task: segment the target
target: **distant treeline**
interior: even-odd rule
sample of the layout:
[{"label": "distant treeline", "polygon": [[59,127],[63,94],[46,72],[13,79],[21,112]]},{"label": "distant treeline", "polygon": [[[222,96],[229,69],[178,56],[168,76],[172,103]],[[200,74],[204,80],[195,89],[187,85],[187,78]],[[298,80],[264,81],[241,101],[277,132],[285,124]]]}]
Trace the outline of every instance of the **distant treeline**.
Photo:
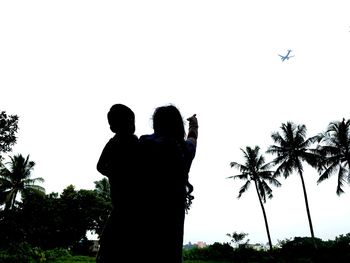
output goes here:
[{"label": "distant treeline", "polygon": [[317,248],[314,247],[314,240],[309,237],[297,237],[280,241],[278,245],[273,248],[272,252],[268,251],[262,246],[252,246],[246,243],[233,247],[228,243],[215,243],[203,248],[196,247],[184,250],[184,260],[192,260],[215,261],[235,263],[251,263],[255,262],[264,263],[293,263],[297,262],[310,263],[330,263],[334,262],[341,263],[346,263],[350,262],[350,233],[338,236],[333,240],[324,241],[318,238],[315,239],[316,241]]}]

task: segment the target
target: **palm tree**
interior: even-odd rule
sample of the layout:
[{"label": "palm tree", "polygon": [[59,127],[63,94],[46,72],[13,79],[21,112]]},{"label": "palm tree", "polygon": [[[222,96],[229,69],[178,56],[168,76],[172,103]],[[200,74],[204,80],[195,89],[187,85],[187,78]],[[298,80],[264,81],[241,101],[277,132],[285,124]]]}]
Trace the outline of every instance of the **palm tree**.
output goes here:
[{"label": "palm tree", "polygon": [[307,214],[312,238],[315,242],[314,234],[310,212],[307,195],[303,174],[303,167],[302,162],[305,161],[313,167],[318,168],[319,157],[314,149],[308,148],[317,140],[316,136],[308,138],[306,138],[306,134],[307,130],[305,125],[297,125],[292,122],[288,122],[286,123],[282,123],[281,130],[281,134],[277,132],[272,133],[271,137],[276,145],[273,145],[268,148],[267,153],[274,154],[278,156],[271,162],[275,165],[279,165],[274,174],[278,176],[282,174],[286,179],[293,171],[297,171],[300,177],[302,185]]},{"label": "palm tree", "polygon": [[35,183],[39,182],[41,183],[45,181],[42,177],[31,179],[32,172],[35,165],[34,161],[29,161],[29,155],[25,158],[20,154],[10,157],[11,162],[8,162],[9,168],[8,168],[3,164],[1,164],[0,171],[0,187],[1,195],[5,204],[5,210],[14,208],[15,203],[18,193],[23,194],[27,192],[35,192],[39,194],[45,194],[45,189]]},{"label": "palm tree", "polygon": [[264,204],[266,201],[266,196],[271,199],[273,197],[272,190],[266,182],[278,187],[281,186],[280,182],[273,177],[274,172],[267,170],[270,168],[270,164],[265,164],[265,158],[259,153],[260,149],[257,145],[254,149],[247,146],[246,150],[240,149],[243,153],[245,161],[244,165],[236,162],[230,162],[231,167],[238,169],[242,173],[240,174],[228,177],[229,178],[246,180],[246,183],[240,188],[238,198],[240,198],[248,189],[253,180],[263,214],[266,229],[270,248],[270,251],[272,251],[272,245]]},{"label": "palm tree", "polygon": [[320,176],[317,183],[319,183],[327,179],[333,174],[337,172],[338,176],[338,180],[336,192],[339,197],[343,192],[344,194],[343,185],[344,182],[350,183],[350,120],[345,121],[344,117],[342,121],[337,121],[329,123],[327,131],[318,135],[318,141],[319,143],[318,148],[324,158],[322,159],[321,163],[320,172]]}]

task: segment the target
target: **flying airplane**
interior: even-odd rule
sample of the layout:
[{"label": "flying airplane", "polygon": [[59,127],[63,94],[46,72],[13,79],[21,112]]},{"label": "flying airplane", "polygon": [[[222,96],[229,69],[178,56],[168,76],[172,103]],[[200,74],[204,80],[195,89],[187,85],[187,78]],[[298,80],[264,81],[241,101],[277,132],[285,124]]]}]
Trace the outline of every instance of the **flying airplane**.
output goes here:
[{"label": "flying airplane", "polygon": [[279,54],[279,55],[281,58],[282,62],[285,60],[290,60],[288,59],[295,56],[291,56],[289,55],[292,50],[288,50],[288,53],[284,56],[283,56]]}]

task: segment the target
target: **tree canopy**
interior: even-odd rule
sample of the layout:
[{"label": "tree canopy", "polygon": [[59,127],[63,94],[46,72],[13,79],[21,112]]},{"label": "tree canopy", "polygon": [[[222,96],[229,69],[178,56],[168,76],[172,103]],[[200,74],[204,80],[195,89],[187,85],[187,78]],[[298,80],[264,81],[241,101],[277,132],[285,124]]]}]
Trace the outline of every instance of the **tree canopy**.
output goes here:
[{"label": "tree canopy", "polygon": [[324,180],[329,178],[331,175],[336,173],[338,178],[336,192],[338,196],[344,193],[344,184],[348,184],[350,181],[350,120],[345,120],[344,117],[342,121],[338,121],[330,122],[327,129],[324,133],[321,133],[317,136],[319,144],[317,147],[323,157],[321,160],[319,167],[320,176],[317,183],[323,182]]},{"label": "tree canopy", "polygon": [[16,135],[18,128],[18,116],[16,115],[8,115],[5,111],[1,111],[0,114],[0,162],[1,162],[3,158],[2,154],[5,153],[9,152],[12,150],[12,146],[16,143]]}]

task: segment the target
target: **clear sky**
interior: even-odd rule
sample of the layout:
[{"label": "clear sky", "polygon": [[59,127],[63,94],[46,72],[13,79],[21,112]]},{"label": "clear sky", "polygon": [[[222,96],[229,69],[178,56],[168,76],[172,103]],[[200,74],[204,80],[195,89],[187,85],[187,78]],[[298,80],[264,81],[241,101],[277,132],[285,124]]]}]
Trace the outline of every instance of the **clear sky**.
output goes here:
[{"label": "clear sky", "polygon": [[[170,103],[177,105],[185,118],[196,112],[199,122],[198,150],[190,174],[190,180],[194,187],[195,200],[185,222],[185,243],[203,241],[208,243],[230,241],[226,234],[235,231],[248,233],[251,242],[267,243],[263,218],[256,193],[253,187],[238,200],[237,195],[243,182],[225,179],[239,172],[230,168],[230,161],[244,162],[240,148],[259,145],[263,153],[272,142],[271,133],[278,130],[282,123],[288,121],[306,125],[309,137],[325,130],[329,122],[349,118],[350,21],[348,1],[279,1],[266,0],[230,1],[75,1],[42,1],[0,1],[0,109],[19,116],[18,142],[12,152],[28,155],[36,164],[33,177],[44,177],[47,192],[60,192],[71,183],[78,189],[93,189],[95,181],[103,178],[96,170],[96,163],[103,147],[112,134],[107,123],[106,114],[113,103],[125,103],[136,113],[137,136],[152,132],[151,115],[156,107]],[[305,178],[315,235],[326,240],[350,232],[350,188],[346,186],[344,196],[336,196],[336,175],[317,186],[318,173],[305,165]],[[274,198],[265,204],[273,243],[286,238],[310,235],[300,180],[294,173],[288,179],[280,178],[283,187],[274,190]],[[290,48],[292,59],[282,62],[277,54],[285,54]],[[273,157],[266,155],[267,162]]]}]

